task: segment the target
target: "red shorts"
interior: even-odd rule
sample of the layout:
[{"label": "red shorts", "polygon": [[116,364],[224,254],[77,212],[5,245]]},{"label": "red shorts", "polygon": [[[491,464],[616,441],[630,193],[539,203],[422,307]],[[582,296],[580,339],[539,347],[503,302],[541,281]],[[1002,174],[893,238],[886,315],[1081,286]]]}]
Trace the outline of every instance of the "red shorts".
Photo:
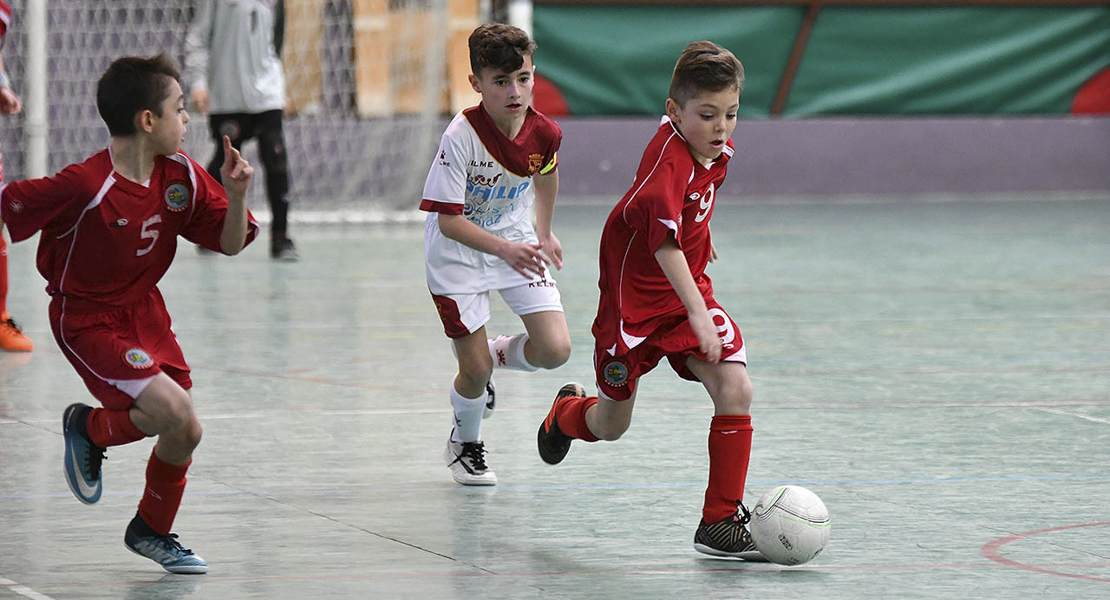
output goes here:
[{"label": "red shorts", "polygon": [[190,371],[171,328],[171,321],[160,292],[155,288],[146,298],[130,306],[92,312],[94,308],[75,300],[56,297],[50,303],[50,320],[55,339],[64,354],[81,377],[89,390],[107,409],[124,411],[133,404],[135,398],[116,386],[152,377],[161,372],[166,374],[185,389],[192,388]]},{"label": "red shorts", "polygon": [[[693,356],[703,360],[707,357],[699,349],[699,344],[686,315],[662,318],[648,323],[644,329],[652,331],[644,340],[622,354],[611,354],[612,343],[606,343],[601,340],[621,339],[620,324],[614,322],[612,334],[598,337],[595,343],[595,371],[598,390],[608,398],[619,401],[628,400],[635,391],[638,379],[655,368],[663,357],[667,358],[673,370],[683,379],[700,381],[686,365],[688,357]],[[714,299],[708,299],[706,303],[722,342],[721,361],[747,362],[746,351],[739,328]]]}]

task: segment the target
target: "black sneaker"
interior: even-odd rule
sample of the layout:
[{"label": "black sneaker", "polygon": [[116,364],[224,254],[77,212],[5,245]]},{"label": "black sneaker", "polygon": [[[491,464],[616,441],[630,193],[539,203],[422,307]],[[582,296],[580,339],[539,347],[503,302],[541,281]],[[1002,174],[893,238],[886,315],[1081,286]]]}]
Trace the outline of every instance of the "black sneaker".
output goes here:
[{"label": "black sneaker", "polygon": [[128,549],[137,554],[157,562],[168,572],[179,574],[206,574],[208,564],[191,550],[183,547],[177,540],[177,534],[161,535],[152,529],[137,513],[127,528],[124,541]]},{"label": "black sneaker", "polygon": [[271,246],[270,251],[272,259],[289,262],[294,262],[298,260],[299,256],[292,240],[286,237],[276,237],[271,240]]},{"label": "black sneaker", "polygon": [[738,507],[737,513],[730,517],[712,524],[708,524],[702,519],[695,533],[694,550],[712,556],[737,558],[754,561],[766,561],[757,549],[746,526],[750,519],[750,514],[741,502]]},{"label": "black sneaker", "polygon": [[568,452],[573,438],[566,435],[559,429],[556,417],[556,407],[561,399],[568,397],[585,397],[586,392],[582,385],[572,382],[564,385],[558,392],[546,418],[539,428],[537,436],[538,451],[543,461],[552,465],[560,463],[565,457]]},{"label": "black sneaker", "polygon": [[65,444],[64,469],[68,486],[77,499],[86,504],[94,504],[100,499],[102,492],[101,466],[105,456],[105,449],[97,446],[89,440],[85,426],[92,407],[78,402],[67,407],[63,416],[63,435]]}]

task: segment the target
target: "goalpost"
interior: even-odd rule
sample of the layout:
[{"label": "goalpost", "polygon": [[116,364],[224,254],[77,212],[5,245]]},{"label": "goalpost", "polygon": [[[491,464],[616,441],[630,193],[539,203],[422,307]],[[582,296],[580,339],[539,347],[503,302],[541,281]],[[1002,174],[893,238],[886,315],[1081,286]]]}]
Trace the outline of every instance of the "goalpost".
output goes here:
[{"label": "goalpost", "polygon": [[[286,28],[283,56],[287,82],[285,133],[290,162],[292,221],[364,221],[404,220],[415,215],[423,182],[444,125],[454,112],[477,102],[478,96],[469,88],[466,38],[476,25],[488,19],[490,0],[285,0]],[[4,47],[5,64],[25,102],[24,114],[0,122],[8,180],[47,175],[85,158],[106,145],[109,136],[95,108],[95,86],[100,75],[117,56],[168,53],[183,64],[184,42],[197,0],[9,0],[15,16]],[[214,149],[205,116],[189,106],[191,118],[184,151],[205,166]],[[250,207],[264,219],[268,214],[262,175],[252,185]],[[243,151],[252,164],[259,164],[254,142],[247,142]]]}]

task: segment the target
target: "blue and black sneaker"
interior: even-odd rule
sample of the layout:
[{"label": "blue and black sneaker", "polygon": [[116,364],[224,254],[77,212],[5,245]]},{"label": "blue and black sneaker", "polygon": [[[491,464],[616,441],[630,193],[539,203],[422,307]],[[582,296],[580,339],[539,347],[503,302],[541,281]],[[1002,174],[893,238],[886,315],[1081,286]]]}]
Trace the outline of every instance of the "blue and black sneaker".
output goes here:
[{"label": "blue and black sneaker", "polygon": [[64,470],[67,484],[77,499],[86,504],[94,504],[100,499],[102,492],[101,465],[105,457],[105,449],[98,447],[89,440],[86,429],[86,423],[92,407],[76,402],[66,409],[63,416],[63,434],[65,442]]},{"label": "blue and black sneaker", "polygon": [[152,529],[137,513],[126,530],[124,542],[128,549],[134,553],[159,563],[168,572],[178,574],[207,574],[208,565],[202,558],[189,549],[183,547],[177,540],[177,534],[161,535]]}]

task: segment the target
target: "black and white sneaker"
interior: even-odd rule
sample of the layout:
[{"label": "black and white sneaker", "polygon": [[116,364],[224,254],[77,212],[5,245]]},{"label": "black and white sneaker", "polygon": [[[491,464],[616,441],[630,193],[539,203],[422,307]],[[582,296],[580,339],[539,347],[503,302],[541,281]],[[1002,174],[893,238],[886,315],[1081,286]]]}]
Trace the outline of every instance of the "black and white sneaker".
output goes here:
[{"label": "black and white sneaker", "polygon": [[126,547],[134,553],[159,563],[168,572],[178,574],[206,574],[208,567],[207,563],[191,550],[183,547],[177,540],[177,534],[159,535],[136,513],[126,531],[124,540]]},{"label": "black and white sneaker", "polygon": [[721,557],[741,558],[745,560],[766,562],[766,560],[758,551],[746,526],[750,520],[750,514],[742,502],[733,516],[711,524],[701,520],[695,534],[694,545],[695,550],[704,554]]},{"label": "black and white sneaker", "polygon": [[537,436],[538,451],[543,461],[552,465],[560,463],[565,457],[569,450],[570,445],[573,439],[562,432],[559,428],[556,417],[556,408],[560,400],[567,397],[585,397],[585,390],[583,386],[575,382],[571,382],[564,385],[558,392],[546,418],[540,425]]},{"label": "black and white sneaker", "polygon": [[454,440],[454,429],[448,440],[445,451],[445,462],[450,469],[454,480],[462,485],[477,486],[485,486],[496,485],[497,481],[495,473],[486,465],[484,443],[480,441],[470,442],[458,442]]}]

